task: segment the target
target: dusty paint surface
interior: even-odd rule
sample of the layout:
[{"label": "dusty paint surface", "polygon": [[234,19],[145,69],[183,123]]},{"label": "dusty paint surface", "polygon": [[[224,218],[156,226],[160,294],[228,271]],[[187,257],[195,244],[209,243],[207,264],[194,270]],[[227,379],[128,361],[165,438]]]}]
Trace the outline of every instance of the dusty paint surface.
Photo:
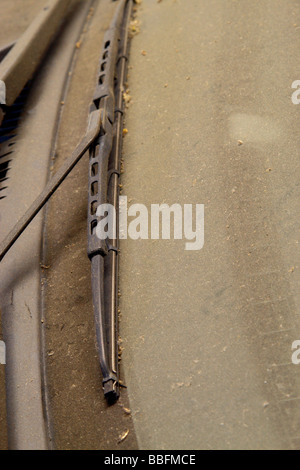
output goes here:
[{"label": "dusty paint surface", "polygon": [[123,193],[134,203],[201,203],[205,205],[205,246],[200,252],[184,252],[184,241],[123,241],[121,245],[121,329],[125,374],[139,445],[146,449],[275,449],[300,447],[300,369],[291,363],[291,344],[299,335],[300,278],[299,271],[299,175],[299,108],[291,103],[291,83],[299,77],[297,54],[299,39],[299,3],[292,1],[174,0],[145,0],[140,9],[140,33],[133,39],[129,85],[131,101],[127,115],[124,155]]}]

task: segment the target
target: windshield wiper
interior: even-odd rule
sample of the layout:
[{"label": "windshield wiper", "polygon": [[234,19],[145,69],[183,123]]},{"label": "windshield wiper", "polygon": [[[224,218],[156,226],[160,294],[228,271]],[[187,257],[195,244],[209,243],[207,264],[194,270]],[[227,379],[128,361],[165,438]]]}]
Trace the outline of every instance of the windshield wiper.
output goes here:
[{"label": "windshield wiper", "polygon": [[[132,8],[132,0],[122,1],[118,7],[110,28],[105,35],[103,51],[100,63],[98,88],[95,94],[92,109],[101,109],[103,117],[101,131],[90,149],[88,220],[88,255],[91,261],[93,301],[98,351],[103,378],[104,396],[111,402],[115,401],[119,395],[118,338],[118,238],[102,240],[97,237],[96,228],[99,220],[96,214],[98,206],[109,203],[113,204],[117,215],[118,213],[120,162],[123,128],[123,93],[127,70],[128,38],[128,31]],[[118,234],[118,226],[115,233]]]},{"label": "windshield wiper", "polygon": [[91,261],[93,302],[98,350],[103,379],[104,396],[111,402],[115,401],[119,395],[118,340],[118,249],[118,236],[111,240],[102,240],[97,237],[96,232],[98,221],[96,214],[98,206],[108,202],[112,204],[118,214],[120,159],[123,128],[123,93],[127,71],[128,31],[132,8],[132,0],[120,0],[110,28],[105,35],[103,51],[101,55],[98,82],[90,112],[89,126],[86,134],[69,159],[62,166],[50,180],[43,191],[32,204],[29,209],[0,244],[0,262],[26,228],[64,180],[84,154],[89,148],[89,193],[88,226],[88,255]]}]

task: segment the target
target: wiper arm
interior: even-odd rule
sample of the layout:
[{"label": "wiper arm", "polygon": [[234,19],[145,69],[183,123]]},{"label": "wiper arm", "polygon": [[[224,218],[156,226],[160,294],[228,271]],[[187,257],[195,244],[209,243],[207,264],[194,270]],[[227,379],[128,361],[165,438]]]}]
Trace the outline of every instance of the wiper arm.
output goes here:
[{"label": "wiper arm", "polygon": [[88,128],[87,132],[68,160],[62,165],[48,183],[43,191],[35,200],[26,212],[20,219],[6,237],[0,244],[0,262],[23,232],[54,193],[89,148],[96,137],[98,135],[101,123],[101,111],[95,110],[90,114]]},{"label": "wiper arm", "polygon": [[103,384],[104,394],[110,403],[115,401],[119,395],[118,338],[118,247],[118,234],[114,240],[102,240],[97,237],[96,230],[98,219],[96,213],[98,206],[107,203],[112,204],[118,214],[120,161],[123,127],[123,92],[127,70],[128,36],[128,30],[132,7],[132,0],[122,0],[119,5],[110,28],[105,35],[104,44],[99,73],[99,85],[95,94],[92,109],[101,109],[104,117],[99,135],[90,149],[89,182],[88,227],[88,255],[91,261],[93,300],[97,342],[100,364],[103,376]]}]

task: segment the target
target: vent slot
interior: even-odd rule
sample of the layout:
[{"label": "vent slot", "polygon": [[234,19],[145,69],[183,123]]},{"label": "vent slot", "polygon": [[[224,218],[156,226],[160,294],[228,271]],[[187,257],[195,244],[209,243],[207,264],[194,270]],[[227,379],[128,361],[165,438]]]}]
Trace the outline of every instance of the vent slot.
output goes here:
[{"label": "vent slot", "polygon": [[16,139],[21,118],[27,99],[30,89],[29,83],[25,87],[13,105],[9,109],[8,107],[0,129],[0,200],[6,198],[5,191],[7,188],[7,184],[2,184],[9,179],[9,174],[13,161],[12,155],[14,151],[14,147],[16,143]]}]

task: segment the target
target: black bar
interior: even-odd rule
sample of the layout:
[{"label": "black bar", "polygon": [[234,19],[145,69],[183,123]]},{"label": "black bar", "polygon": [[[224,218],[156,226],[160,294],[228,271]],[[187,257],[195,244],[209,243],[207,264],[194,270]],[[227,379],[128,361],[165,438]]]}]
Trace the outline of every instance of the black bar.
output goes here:
[{"label": "black bar", "polygon": [[98,138],[90,149],[88,224],[88,255],[92,263],[92,285],[96,331],[98,351],[103,378],[103,387],[105,396],[109,402],[114,402],[119,396],[118,338],[118,318],[117,314],[118,290],[118,237],[114,240],[101,240],[97,237],[96,228],[99,219],[96,214],[97,209],[101,204],[112,203],[117,210],[119,195],[118,179],[120,172],[120,155],[122,139],[123,107],[122,88],[124,84],[127,68],[125,57],[128,47],[128,28],[132,7],[132,0],[122,0],[118,6],[110,28],[105,34],[103,48],[100,59],[98,83],[94,96],[93,107],[102,109],[105,119]]}]

